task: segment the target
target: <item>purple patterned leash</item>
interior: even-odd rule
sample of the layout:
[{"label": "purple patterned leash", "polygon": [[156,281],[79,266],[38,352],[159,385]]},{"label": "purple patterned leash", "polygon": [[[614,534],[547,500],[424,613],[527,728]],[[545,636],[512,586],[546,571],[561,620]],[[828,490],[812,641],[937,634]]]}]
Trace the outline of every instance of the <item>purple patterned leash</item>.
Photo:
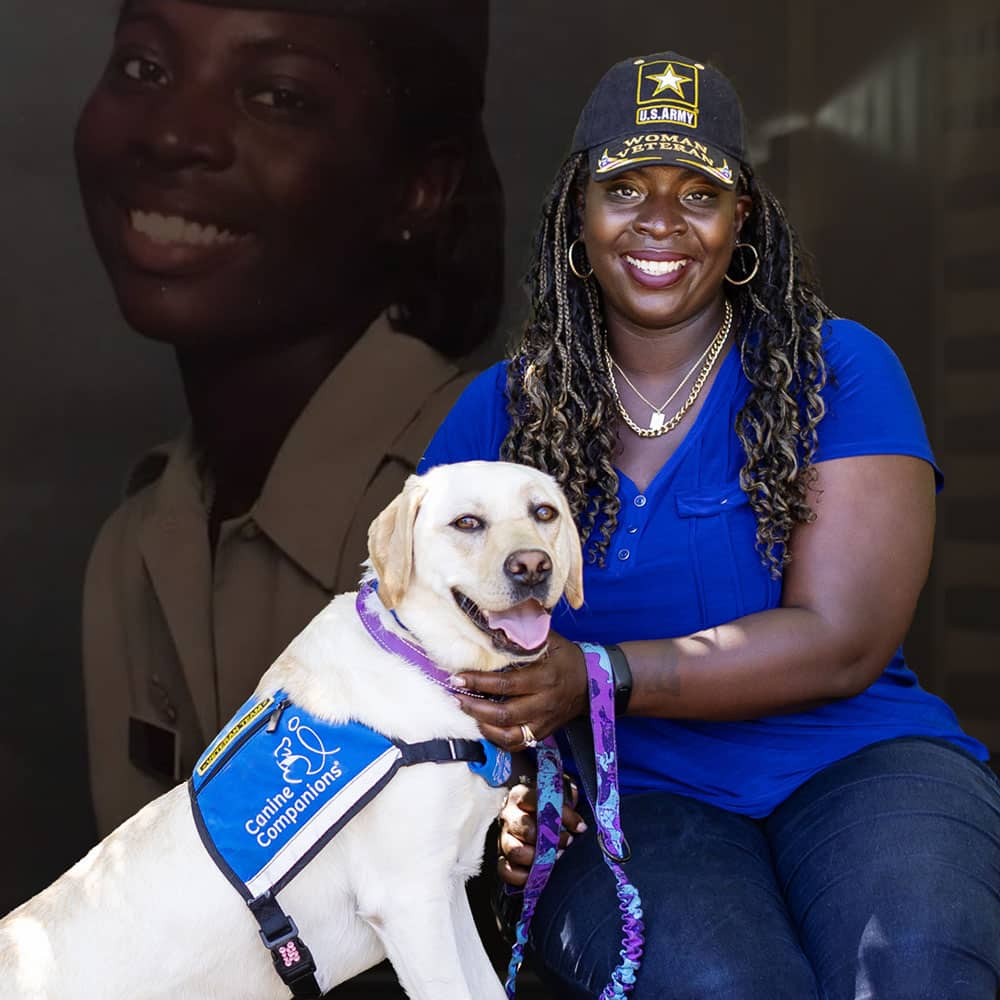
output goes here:
[{"label": "purple patterned leash", "polygon": [[[613,675],[607,652],[603,646],[579,642],[587,667],[597,784],[596,801],[590,802],[597,827],[597,835],[607,864],[615,877],[623,930],[621,960],[600,996],[601,1000],[624,997],[633,989],[644,945],[641,900],[637,889],[628,879],[621,866],[630,856],[621,826],[614,716]],[[533,913],[554,865],[561,823],[562,799],[562,760],[556,741],[551,736],[538,745],[538,806],[536,855],[524,892],[524,902],[516,930],[516,938],[505,989],[509,999],[514,997],[516,975],[521,964]]]},{"label": "purple patterned leash", "polygon": [[522,909],[515,931],[515,935],[505,988],[508,998],[514,998],[516,989],[516,976],[523,962],[523,957],[531,922],[537,903],[555,864],[560,833],[563,798],[562,761],[560,752],[554,737],[550,736],[539,742],[536,749],[538,777],[537,782],[537,834],[535,855],[525,887]]},{"label": "purple patterned leash", "polygon": [[593,732],[597,778],[597,801],[591,803],[605,860],[615,877],[623,930],[621,961],[612,974],[612,979],[601,995],[601,1000],[624,996],[634,988],[636,973],[640,966],[644,942],[641,900],[637,889],[630,881],[621,867],[631,856],[621,828],[617,757],[615,730],[613,670],[606,650],[602,645],[579,643],[587,663],[591,702],[591,724]]}]

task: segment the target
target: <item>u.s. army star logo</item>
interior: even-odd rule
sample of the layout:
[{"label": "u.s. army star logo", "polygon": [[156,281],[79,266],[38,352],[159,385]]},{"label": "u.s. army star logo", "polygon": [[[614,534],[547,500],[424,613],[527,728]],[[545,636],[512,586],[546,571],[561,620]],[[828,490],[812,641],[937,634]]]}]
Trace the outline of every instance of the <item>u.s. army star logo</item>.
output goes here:
[{"label": "u.s. army star logo", "polygon": [[657,86],[652,96],[656,97],[663,91],[668,89],[672,91],[683,100],[684,94],[681,84],[691,82],[693,78],[684,76],[678,76],[672,64],[668,64],[667,68],[663,73],[650,75],[648,79],[656,81]]},{"label": "u.s. army star logo", "polygon": [[643,63],[638,68],[636,125],[668,123],[691,128],[697,128],[699,107],[699,66],[683,63],[675,60]]}]

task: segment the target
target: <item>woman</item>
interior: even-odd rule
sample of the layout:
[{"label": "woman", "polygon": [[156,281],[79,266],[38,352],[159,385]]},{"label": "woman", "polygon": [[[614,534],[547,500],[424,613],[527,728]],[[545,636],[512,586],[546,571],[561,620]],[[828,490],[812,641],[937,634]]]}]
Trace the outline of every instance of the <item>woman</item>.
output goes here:
[{"label": "woman", "polygon": [[464,382],[454,363],[493,332],[501,295],[502,199],[481,123],[488,4],[373,0],[128,0],[120,13],[109,63],[80,118],[75,142],[80,184],[91,231],[126,319],[140,334],[173,346],[192,420],[188,433],[145,458],[132,473],[125,502],[105,524],[92,555],[85,588],[84,654],[93,795],[101,834],[180,779],[281,649],[336,592],[353,587],[359,575],[368,523],[398,490]]},{"label": "woman", "polygon": [[[473,458],[505,458],[545,468],[561,482],[577,513],[588,565],[583,609],[558,608],[549,656],[528,668],[499,675],[462,675],[468,692],[504,696],[502,701],[460,698],[487,737],[508,748],[530,746],[588,708],[580,640],[615,646],[617,725],[623,825],[634,853],[626,872],[642,894],[647,944],[634,995],[652,998],[993,998],[1000,973],[1000,795],[982,746],[962,732],[948,707],[921,689],[899,650],[931,559],[936,469],[912,392],[897,360],[881,339],[827,309],[780,207],[749,168],[740,103],[729,82],[712,67],[670,52],[624,61],[605,74],[582,112],[573,145],[545,206],[530,282],[533,311],[512,360],[487,371],[465,392],[427,450],[421,467]],[[557,997],[597,996],[619,960],[620,928],[613,882],[585,820],[567,808],[565,851],[536,910],[530,945]],[[512,790],[502,816],[499,875],[513,886],[523,885],[535,842],[533,793],[523,785]]]}]

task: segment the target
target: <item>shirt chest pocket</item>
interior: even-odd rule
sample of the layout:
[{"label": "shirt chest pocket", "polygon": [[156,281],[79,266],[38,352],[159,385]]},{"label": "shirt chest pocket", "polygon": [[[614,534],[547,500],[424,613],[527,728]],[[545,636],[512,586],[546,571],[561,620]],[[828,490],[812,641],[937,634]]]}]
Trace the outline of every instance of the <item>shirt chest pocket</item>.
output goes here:
[{"label": "shirt chest pocket", "polygon": [[747,496],[736,484],[728,483],[717,487],[707,486],[675,493],[675,508],[688,548],[692,580],[697,592],[702,620],[706,626],[716,625],[776,605],[780,597],[780,587],[771,579],[756,550],[756,520]]},{"label": "shirt chest pocket", "polygon": [[696,491],[687,491],[675,493],[675,502],[678,515],[682,518],[709,517],[728,513],[740,507],[749,508],[748,496],[738,487],[725,486],[715,489],[709,488]]}]

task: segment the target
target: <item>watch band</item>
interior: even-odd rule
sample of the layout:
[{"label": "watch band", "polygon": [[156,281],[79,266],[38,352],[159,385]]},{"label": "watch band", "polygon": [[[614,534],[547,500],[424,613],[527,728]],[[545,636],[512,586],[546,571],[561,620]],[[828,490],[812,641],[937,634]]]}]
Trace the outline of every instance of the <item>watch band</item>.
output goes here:
[{"label": "watch band", "polygon": [[616,644],[605,644],[612,670],[614,687],[614,705],[616,717],[623,716],[627,710],[633,687],[633,679],[631,669],[624,651]]}]

